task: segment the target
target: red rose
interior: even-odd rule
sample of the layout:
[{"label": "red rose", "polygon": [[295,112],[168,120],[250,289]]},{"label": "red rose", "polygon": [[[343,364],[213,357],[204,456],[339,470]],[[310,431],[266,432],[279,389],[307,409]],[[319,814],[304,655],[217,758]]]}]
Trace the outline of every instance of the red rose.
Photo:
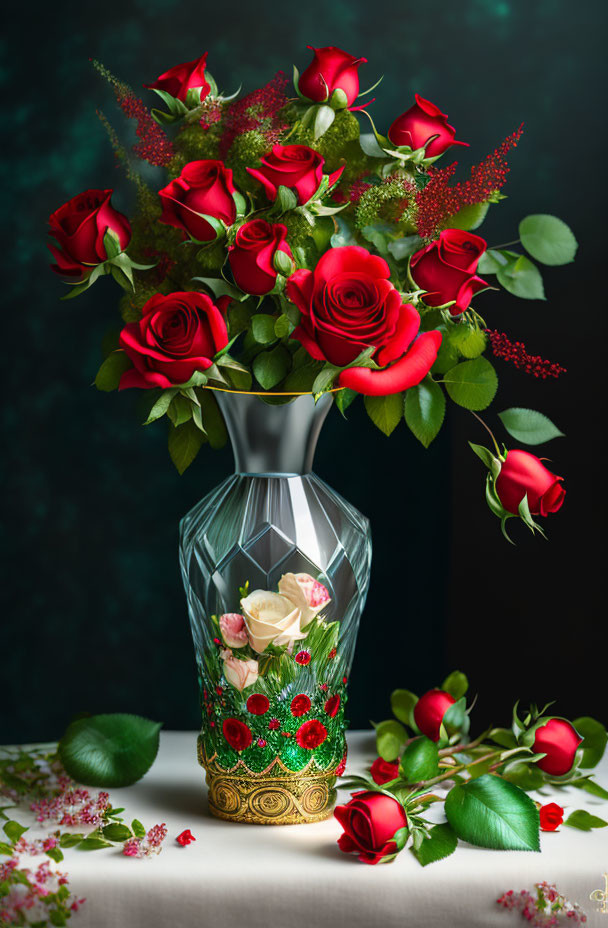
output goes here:
[{"label": "red rose", "polygon": [[318,719],[313,719],[302,724],[296,734],[296,740],[299,746],[305,749],[312,750],[319,746],[326,740],[328,733],[324,725]]},{"label": "red rose", "polygon": [[235,750],[240,752],[244,750],[252,744],[252,735],[251,731],[247,725],[234,717],[231,717],[224,720],[222,730],[225,738],[229,745]]},{"label": "red rose", "polygon": [[272,718],[269,722],[268,726],[269,730],[276,730],[280,729],[280,722],[277,718]]},{"label": "red rose", "polygon": [[120,344],[135,366],[123,374],[120,383],[120,389],[135,387],[146,389],[156,387],[165,388],[187,382],[196,371],[203,371],[210,367],[214,356],[228,343],[227,329],[222,310],[230,298],[221,297],[216,306],[207,295],[197,292],[177,292],[166,295],[156,294],[147,301],[142,310],[142,320],[125,325],[120,335]]},{"label": "red rose", "polygon": [[537,762],[537,766],[546,773],[552,776],[561,776],[570,772],[573,766],[577,749],[583,740],[568,721],[562,719],[552,718],[544,725],[536,729],[533,749],[533,753],[543,753],[547,755]]},{"label": "red rose", "polygon": [[259,716],[264,715],[269,710],[270,704],[269,700],[264,694],[252,694],[247,700],[246,706],[248,711],[252,714]]},{"label": "red rose", "polygon": [[176,840],[183,848],[196,840],[195,836],[193,836],[190,829],[186,829],[181,833],[177,836]]},{"label": "red rose", "polygon": [[296,654],[294,659],[299,665],[305,666],[309,664],[311,660],[311,655],[308,651],[302,650]]},{"label": "red rose", "polygon": [[50,233],[57,241],[58,247],[50,242],[48,246],[57,263],[51,266],[56,273],[70,277],[81,277],[108,258],[104,243],[105,232],[109,229],[118,236],[122,250],[126,249],[131,237],[131,228],[128,219],[111,205],[112,190],[89,189],[71,199],[52,214],[49,219]]},{"label": "red rose", "polygon": [[355,794],[348,804],[336,807],[334,814],[344,831],[338,840],[338,845],[343,852],[358,852],[359,860],[369,864],[377,864],[384,857],[397,852],[397,845],[393,839],[396,832],[407,826],[407,817],[401,804],[395,799],[382,793],[363,791]]},{"label": "red rose", "polygon": [[424,302],[431,307],[440,306],[453,300],[457,301],[450,308],[451,315],[459,315],[469,307],[472,297],[480,290],[486,288],[489,284],[476,274],[479,259],[486,249],[487,244],[484,239],[471,233],[456,229],[448,229],[441,232],[438,240],[432,242],[412,256],[410,264],[410,271],[412,278],[418,287],[427,291],[423,297]]},{"label": "red rose", "polygon": [[346,106],[351,107],[359,93],[359,80],[358,69],[360,64],[368,62],[366,58],[357,58],[335,47],[325,47],[316,49],[311,46],[306,46],[314,51],[314,59],[299,78],[298,87],[301,94],[314,102],[322,103],[328,100],[336,89],[342,90],[346,96]]},{"label": "red rose", "polygon": [[336,695],[330,697],[325,703],[324,707],[326,714],[332,718],[336,716],[339,710],[341,702],[340,696],[336,694]]},{"label": "red rose", "polygon": [[180,175],[158,192],[164,209],[159,221],[180,229],[190,237],[198,241],[213,241],[217,236],[216,228],[203,217],[206,215],[222,221],[227,227],[234,223],[237,213],[236,205],[232,195],[236,192],[233,184],[232,171],[224,166],[223,162],[214,160],[192,161],[185,165]]},{"label": "red rose", "polygon": [[562,824],[564,817],[564,809],[555,803],[550,803],[540,807],[539,812],[541,830],[546,831],[555,831]]},{"label": "red rose", "polygon": [[524,450],[515,449],[509,450],[496,481],[496,491],[503,506],[509,512],[517,515],[519,504],[527,493],[530,514],[545,516],[560,509],[564,501],[565,491],[561,484],[563,478],[555,475],[548,470],[539,458]]},{"label": "red rose", "polygon": [[440,689],[432,689],[419,698],[414,709],[414,719],[421,733],[433,741],[438,741],[440,736],[440,730],[443,719],[448,709],[456,701],[452,695]]},{"label": "red rose", "polygon": [[352,368],[340,373],[339,384],[369,395],[379,395],[398,392],[421,381],[434,363],[441,340],[441,333],[434,331],[422,334],[416,339],[421,319],[412,305],[403,303],[400,295],[389,280],[390,270],[383,258],[372,255],[359,245],[332,248],[321,257],[314,271],[299,269],[287,280],[287,296],[301,311],[300,323],[293,333],[314,359],[327,361],[340,367],[350,364],[362,351],[371,346],[375,347],[374,358],[381,367],[396,361],[387,371],[374,371],[364,368]]},{"label": "red rose", "polygon": [[161,75],[151,84],[144,85],[145,88],[162,90],[185,103],[188,90],[200,88],[200,101],[204,100],[210,92],[210,85],[205,76],[205,69],[208,52],[198,59],[175,66]]},{"label": "red rose", "polygon": [[398,776],[399,770],[399,763],[389,763],[378,756],[370,768],[370,772],[375,783],[381,785],[394,779]]},{"label": "red rose", "polygon": [[334,772],[336,776],[341,777],[344,773],[346,768],[348,751],[347,747],[346,747],[342,758]]},{"label": "red rose", "polygon": [[299,694],[292,699],[290,708],[292,715],[297,717],[305,714],[311,709],[311,700],[306,694]]},{"label": "red rose", "polygon": [[427,157],[436,157],[440,155],[453,145],[468,146],[468,143],[455,141],[455,129],[447,123],[447,117],[436,105],[416,94],[416,103],[393,122],[388,132],[388,138],[396,147],[407,146],[414,150],[424,147],[431,137],[436,136],[428,145],[425,152]]},{"label": "red rose", "polygon": [[278,223],[271,224],[261,218],[248,221],[238,229],[234,244],[229,247],[229,264],[238,287],[245,292],[254,295],[263,295],[271,291],[276,283],[277,273],[274,262],[276,252],[280,251],[292,259],[292,253],[286,241],[287,229],[285,225]]},{"label": "red rose", "polygon": [[[277,195],[278,187],[282,185],[295,191],[300,205],[307,203],[314,195],[322,182],[324,159],[320,153],[304,145],[283,145],[275,144],[271,153],[261,158],[261,169],[246,168],[249,173],[264,186],[268,199],[274,201]],[[344,165],[329,175],[329,187],[336,183],[344,170]]]}]

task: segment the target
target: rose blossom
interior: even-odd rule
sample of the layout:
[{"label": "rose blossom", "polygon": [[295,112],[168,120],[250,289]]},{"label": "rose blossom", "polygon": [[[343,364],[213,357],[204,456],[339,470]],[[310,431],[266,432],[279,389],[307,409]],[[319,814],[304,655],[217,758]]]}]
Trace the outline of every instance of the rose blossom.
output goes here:
[{"label": "rose blossom", "polygon": [[298,339],[312,357],[342,367],[349,365],[366,349],[374,347],[373,358],[381,368],[390,365],[385,371],[353,366],[341,372],[338,381],[340,386],[351,388],[365,395],[383,395],[399,392],[419,383],[427,374],[435,360],[441,341],[441,334],[435,330],[418,335],[420,316],[411,304],[403,303],[402,297],[390,281],[390,268],[384,259],[359,246],[343,246],[330,249],[319,260],[314,270],[299,269],[288,278],[286,286],[287,296],[301,311],[300,321],[291,337]]},{"label": "rose blossom", "polygon": [[426,305],[436,307],[455,301],[449,308],[451,315],[459,315],[469,307],[472,297],[478,292],[488,287],[487,282],[477,275],[478,263],[487,246],[486,240],[465,230],[448,229],[441,232],[438,240],[432,242],[414,254],[410,262],[410,273],[416,285],[426,291],[422,298]]},{"label": "rose blossom", "polygon": [[256,652],[262,653],[269,644],[285,645],[291,650],[295,641],[306,637],[301,628],[301,610],[288,599],[280,594],[261,590],[256,590],[240,601],[251,645]]},{"label": "rose blossom", "polygon": [[573,766],[577,749],[583,740],[569,722],[563,719],[553,718],[544,725],[536,729],[533,749],[533,753],[545,753],[546,756],[537,761],[537,766],[546,773],[552,776],[561,776],[569,773]]},{"label": "rose blossom", "polygon": [[126,248],[131,238],[131,228],[128,219],[111,205],[112,190],[89,189],[71,199],[52,214],[49,219],[50,233],[57,241],[57,245],[49,243],[48,246],[57,263],[51,266],[56,273],[69,277],[81,277],[90,272],[92,268],[106,261],[108,257],[104,243],[104,237],[108,228],[118,236],[121,250]]},{"label": "rose blossom", "polygon": [[452,695],[440,689],[432,689],[419,698],[414,708],[414,719],[420,731],[430,739],[437,742],[440,736],[440,729],[446,712],[455,701]]},{"label": "rose blossom", "polygon": [[557,804],[553,802],[548,804],[541,806],[539,810],[540,826],[542,831],[551,832],[556,831],[559,826],[563,823],[564,815],[564,809]]},{"label": "rose blossom", "polygon": [[356,793],[346,805],[340,805],[335,808],[334,815],[344,830],[338,841],[338,845],[343,852],[358,852],[360,862],[376,864],[384,857],[397,852],[397,845],[393,839],[396,832],[407,826],[407,817],[402,805],[395,799],[382,793],[361,791]]},{"label": "rose blossom", "polygon": [[315,49],[311,46],[306,46],[314,51],[314,59],[301,75],[298,82],[298,89],[301,94],[314,102],[321,103],[329,99],[335,90],[340,90],[346,95],[346,106],[351,107],[359,93],[359,80],[358,69],[360,65],[368,61],[364,58],[357,58],[335,47],[330,46]]},{"label": "rose blossom", "polygon": [[[313,197],[322,182],[324,159],[320,153],[304,145],[283,145],[275,144],[272,149],[271,153],[261,158],[261,167],[257,169],[247,168],[248,173],[262,184],[269,200],[275,201],[280,184],[295,191],[300,205],[304,205]],[[328,175],[328,186],[331,187],[337,182],[344,170],[343,166]]]},{"label": "rose blossom", "polygon": [[327,588],[307,573],[286,573],[280,578],[278,586],[279,592],[301,610],[301,627],[305,628],[315,616],[331,602]]},{"label": "rose blossom", "polygon": [[258,663],[255,659],[243,660],[234,657],[229,649],[220,651],[220,655],[223,661],[223,672],[228,682],[234,686],[240,692],[252,685],[257,681],[259,675],[258,670]]},{"label": "rose blossom", "polygon": [[185,103],[188,91],[192,89],[200,89],[200,100],[205,99],[210,90],[210,85],[206,79],[205,72],[207,53],[206,51],[200,58],[193,61],[177,65],[162,74],[151,84],[143,85],[148,89],[160,89]]},{"label": "rose blossom", "polygon": [[163,209],[160,222],[176,227],[194,240],[205,242],[216,240],[217,231],[205,217],[206,215],[218,220],[230,227],[236,219],[237,209],[233,195],[236,191],[232,179],[232,170],[226,167],[220,160],[199,160],[186,164],[178,177],[169,182],[159,193]]},{"label": "rose blossom", "polygon": [[399,775],[399,762],[391,763],[384,760],[379,756],[373,763],[370,768],[371,776],[375,783],[381,785],[394,779]]},{"label": "rose blossom", "polygon": [[438,136],[428,143],[425,152],[426,157],[436,157],[440,155],[453,145],[468,147],[468,143],[456,141],[454,128],[447,123],[447,115],[442,113],[436,105],[417,94],[415,96],[416,103],[393,122],[388,132],[388,137],[392,144],[398,147],[407,146],[414,150],[424,147],[433,136]]},{"label": "rose blossom", "polygon": [[231,614],[223,614],[219,619],[219,626],[224,641],[229,648],[240,648],[247,644],[248,638],[244,618],[241,614],[229,613]]},{"label": "rose blossom", "polygon": [[259,296],[267,294],[274,288],[278,272],[275,266],[275,257],[277,252],[281,252],[291,259],[292,253],[287,241],[287,227],[281,223],[270,223],[260,218],[250,220],[242,225],[237,232],[234,243],[228,250],[228,260],[237,286],[246,293]]},{"label": "rose blossom", "polygon": [[509,450],[496,480],[496,492],[504,508],[509,512],[517,515],[519,505],[526,494],[531,515],[546,516],[559,510],[565,498],[565,491],[561,485],[563,478],[555,475],[547,469],[539,458],[524,450],[515,449]]}]

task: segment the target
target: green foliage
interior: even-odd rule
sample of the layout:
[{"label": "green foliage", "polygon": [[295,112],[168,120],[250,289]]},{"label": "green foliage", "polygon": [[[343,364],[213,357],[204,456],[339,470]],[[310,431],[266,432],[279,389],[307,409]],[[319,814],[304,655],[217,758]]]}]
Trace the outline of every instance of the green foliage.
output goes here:
[{"label": "green foliage", "polygon": [[146,834],[146,830],[142,823],[138,820],[134,819],[131,824],[131,828],[135,837],[140,838],[144,838]]},{"label": "green foliage", "polygon": [[546,265],[562,265],[573,261],[578,247],[576,239],[570,228],[561,220],[551,215],[545,214],[536,214],[525,217],[519,224],[519,232],[521,243],[528,253],[537,260]]},{"label": "green foliage", "polygon": [[123,350],[116,350],[109,355],[104,361],[98,371],[94,383],[98,390],[105,392],[110,392],[118,389],[122,374],[132,366],[131,360]]},{"label": "green foliage", "polygon": [[69,725],[58,746],[59,757],[66,771],[74,780],[85,785],[103,787],[117,787],[128,786],[140,779],[152,765],[158,750],[160,728],[162,724],[135,715],[123,714],[105,714],[78,719]]},{"label": "green foliage", "polygon": [[456,214],[452,216],[445,222],[443,227],[449,229],[460,229],[470,231],[477,229],[485,220],[490,205],[490,201],[468,205],[461,208]]},{"label": "green foliage", "polygon": [[427,449],[440,430],[444,420],[446,403],[445,396],[440,386],[428,375],[421,383],[407,390],[405,396],[404,410],[405,420],[411,431]]},{"label": "green foliage", "polygon": [[407,737],[407,733],[404,727],[400,722],[390,719],[376,724],[376,745],[378,753],[385,761],[392,762],[398,758]]},{"label": "green foliage", "polygon": [[400,766],[400,774],[410,783],[415,783],[433,778],[438,774],[438,745],[423,734],[410,743],[405,749]]},{"label": "green foliage", "polygon": [[205,159],[219,159],[219,141],[222,131],[221,124],[217,123],[204,130],[198,121],[182,125],[174,140],[174,146],[177,151],[187,162]]},{"label": "green foliage", "polygon": [[367,413],[374,423],[386,436],[390,436],[402,418],[403,412],[403,395],[399,393],[383,396],[364,396],[364,403]]},{"label": "green foliage", "polygon": [[271,350],[262,352],[255,357],[253,361],[253,372],[261,387],[265,390],[272,390],[287,374],[291,366],[291,356],[283,345],[278,345]]},{"label": "green foliage", "polygon": [[539,789],[544,783],[542,772],[536,765],[523,762],[519,762],[510,766],[503,774],[505,779],[521,789],[528,791]]},{"label": "green foliage", "polygon": [[114,842],[123,842],[132,837],[132,831],[127,825],[117,822],[113,822],[103,827],[102,832],[105,839]]},{"label": "green foliage", "polygon": [[587,831],[608,826],[608,822],[592,814],[585,810],[575,810],[565,820],[563,824],[567,826],[576,828],[580,830]]},{"label": "green foliage", "polygon": [[432,826],[429,830],[428,835],[421,843],[418,848],[412,847],[411,851],[422,866],[426,866],[431,863],[445,858],[449,856],[456,850],[458,839],[454,831],[448,822]]},{"label": "green foliage", "polygon": [[[398,223],[402,221],[404,209],[403,203],[407,196],[407,191],[402,181],[397,178],[372,186],[365,190],[360,198],[355,211],[355,225],[357,229],[362,229],[367,226],[372,226],[381,223]],[[393,232],[398,231],[392,228]]]},{"label": "green foliage", "polygon": [[275,317],[264,313],[256,313],[251,318],[251,329],[254,339],[261,344],[269,344],[276,341],[277,337],[275,333]]},{"label": "green foliage", "polygon": [[188,468],[207,439],[204,433],[191,420],[177,427],[170,425],[168,439],[168,448],[171,459],[180,475]]},{"label": "green foliage", "polygon": [[13,820],[9,820],[4,824],[3,829],[11,844],[15,844],[19,839],[28,829],[28,828]]},{"label": "green foliage", "polygon": [[573,723],[576,730],[582,737],[583,741],[581,746],[583,753],[582,759],[579,766],[583,768],[592,768],[596,766],[603,757],[608,738],[605,726],[598,721],[590,717],[578,717]]},{"label": "green foliage", "polygon": [[545,299],[542,277],[537,267],[524,255],[514,257],[497,270],[497,277],[500,284],[508,291],[514,295],[524,299],[541,300]]},{"label": "green foliage", "polygon": [[445,800],[445,810],[448,821],[458,838],[477,846],[506,850],[539,851],[539,814],[534,802],[525,792],[506,780],[491,774],[487,774],[452,788]]},{"label": "green foliage", "polygon": [[463,362],[450,369],[444,376],[444,382],[450,398],[459,405],[467,409],[475,411],[483,410],[493,401],[498,385],[498,380],[495,370],[492,365],[487,359],[481,357],[476,359]]},{"label": "green foliage", "polygon": [[527,408],[513,407],[498,414],[507,432],[518,441],[530,445],[538,445],[557,437],[565,436],[553,423],[550,419],[541,413]]},{"label": "green foliage", "polygon": [[447,692],[454,697],[455,700],[458,700],[466,694],[469,686],[467,676],[463,673],[459,671],[454,671],[448,675],[441,685],[441,689]]},{"label": "green foliage", "polygon": [[391,697],[391,708],[393,713],[398,720],[413,729],[417,730],[414,719],[413,711],[419,698],[413,693],[404,689],[397,689],[392,692]]},{"label": "green foliage", "polygon": [[207,389],[203,389],[198,391],[201,409],[203,426],[211,448],[216,449],[222,448],[226,443],[228,438],[224,420],[212,391]]},{"label": "green foliage", "polygon": [[225,158],[225,164],[233,170],[234,184],[240,192],[259,192],[260,184],[248,174],[246,167],[254,168],[259,166],[260,158],[267,153],[270,147],[266,138],[260,130],[252,130],[236,136]]}]

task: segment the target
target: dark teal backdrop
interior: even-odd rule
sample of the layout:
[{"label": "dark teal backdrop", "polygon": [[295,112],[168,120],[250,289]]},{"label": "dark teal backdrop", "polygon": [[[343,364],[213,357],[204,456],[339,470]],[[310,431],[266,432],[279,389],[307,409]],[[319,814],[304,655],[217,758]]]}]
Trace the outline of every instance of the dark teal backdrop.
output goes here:
[{"label": "dark teal backdrop", "polygon": [[422,692],[455,666],[468,671],[480,696],[477,721],[504,720],[514,698],[558,699],[561,712],[602,714],[605,651],[597,604],[604,601],[604,556],[598,540],[605,515],[605,461],[600,434],[605,422],[605,318],[602,303],[606,266],[604,177],[605,120],[599,109],[605,41],[604,3],[560,0],[437,0],[423,4],[407,0],[207,3],[188,0],[125,0],[121,4],[64,2],[13,5],[1,76],[7,100],[3,117],[2,173],[4,249],[2,335],[3,493],[2,710],[0,740],[51,739],[76,711],[133,711],[163,720],[169,728],[196,728],[198,715],[195,670],[177,556],[177,520],[230,470],[231,452],[205,452],[181,479],[167,458],[163,425],[142,429],[135,396],[98,394],[90,385],[100,361],[100,342],[107,329],[118,326],[115,286],[106,278],[78,300],[60,303],[63,287],[48,269],[44,229],[49,212],[85,187],[116,187],[115,205],[128,210],[129,191],[94,113],[98,106],[123,127],[109,91],[87,61],[95,56],[136,88],[174,64],[209,52],[209,67],[223,90],[254,89],[296,61],[301,70],[310,58],[305,46],[334,44],[370,60],[362,72],[364,86],[385,75],[372,111],[380,128],[410,105],[415,91],[440,104],[471,149],[456,151],[464,171],[524,121],[526,135],[513,155],[507,200],[492,209],[483,231],[491,245],[515,238],[518,220],[528,212],[554,212],[570,223],[582,245],[575,265],[545,272],[548,303],[520,301],[502,294],[484,293],[475,304],[491,324],[569,369],[559,381],[539,382],[497,361],[501,383],[496,409],[525,404],[547,412],[569,436],[543,449],[567,483],[564,510],[546,521],[549,543],[516,527],[517,547],[508,546],[483,500],[484,469],[465,444],[485,438],[470,414],[452,407],[447,428],[426,453],[402,425],[387,441],[357,408],[346,424],[335,411],[320,440],[315,470],[372,519],[375,549],[371,588],[352,676],[351,720],[358,727],[386,715],[390,690],[399,685]]}]

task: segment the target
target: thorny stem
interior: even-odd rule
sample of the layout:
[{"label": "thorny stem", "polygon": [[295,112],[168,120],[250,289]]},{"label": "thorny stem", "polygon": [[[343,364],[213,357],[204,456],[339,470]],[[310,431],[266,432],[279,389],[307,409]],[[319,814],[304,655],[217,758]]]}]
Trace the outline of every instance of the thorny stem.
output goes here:
[{"label": "thorny stem", "polygon": [[495,437],[493,433],[489,427],[481,417],[471,410],[470,409],[471,414],[480,422],[489,434],[491,438],[495,448],[498,456],[500,457],[501,453],[497,442]]}]

